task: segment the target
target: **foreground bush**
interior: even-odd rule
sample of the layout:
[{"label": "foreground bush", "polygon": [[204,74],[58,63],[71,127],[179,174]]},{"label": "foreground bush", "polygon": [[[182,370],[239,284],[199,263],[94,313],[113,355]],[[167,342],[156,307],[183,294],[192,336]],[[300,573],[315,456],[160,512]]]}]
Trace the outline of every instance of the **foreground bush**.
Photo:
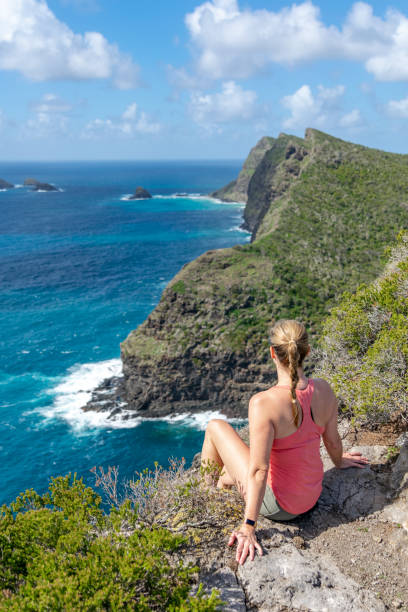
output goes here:
[{"label": "foreground bush", "polygon": [[401,421],[408,425],[408,232],[404,232],[400,236],[396,245],[389,253],[389,262],[383,275],[370,285],[362,285],[355,294],[346,293],[338,307],[334,309],[324,325],[323,339],[321,344],[323,355],[315,374],[325,378],[331,382],[343,405],[352,415],[373,425],[380,422],[386,422],[397,413]]},{"label": "foreground bush", "polygon": [[184,544],[184,537],[160,527],[139,527],[135,514],[126,503],[119,509],[106,515],[101,508],[101,499],[91,488],[85,487],[81,479],[69,476],[52,479],[48,494],[41,496],[31,490],[20,496],[9,507],[3,506],[0,513],[0,610],[50,611],[63,610],[109,611],[129,610],[148,611],[152,610],[211,611],[218,609],[219,600],[215,593],[209,597],[202,594],[199,589],[195,596],[190,596],[191,584],[196,568],[184,565],[178,552]]}]

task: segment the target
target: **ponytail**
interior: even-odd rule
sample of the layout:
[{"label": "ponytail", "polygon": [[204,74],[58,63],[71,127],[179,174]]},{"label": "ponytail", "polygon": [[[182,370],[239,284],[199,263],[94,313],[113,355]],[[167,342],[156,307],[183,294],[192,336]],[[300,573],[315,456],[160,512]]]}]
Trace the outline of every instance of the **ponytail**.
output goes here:
[{"label": "ponytail", "polygon": [[291,379],[291,391],[290,389],[291,396],[293,419],[295,425],[297,428],[300,424],[300,417],[301,415],[297,398],[296,393],[296,389],[299,378],[298,376],[299,358],[299,352],[295,341],[293,339],[288,342],[288,359],[289,371]]},{"label": "ponytail", "polygon": [[274,326],[271,331],[270,343],[274,348],[280,362],[289,369],[291,381],[291,387],[290,391],[292,406],[293,420],[297,428],[300,424],[301,412],[296,393],[297,384],[299,380],[298,373],[298,368],[303,366],[303,361],[309,351],[308,336],[306,330],[303,324],[299,322],[291,320],[283,320],[277,322]]}]

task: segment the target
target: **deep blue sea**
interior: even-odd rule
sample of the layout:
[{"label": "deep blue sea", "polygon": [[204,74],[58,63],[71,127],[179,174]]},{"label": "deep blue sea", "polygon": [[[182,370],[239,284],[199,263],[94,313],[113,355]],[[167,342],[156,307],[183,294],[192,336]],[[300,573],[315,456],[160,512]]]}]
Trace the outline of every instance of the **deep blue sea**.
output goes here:
[{"label": "deep blue sea", "polygon": [[[211,415],[185,416],[166,421],[144,421],[139,417],[129,420],[108,421],[103,414],[81,412],[93,388],[106,377],[121,371],[119,342],[142,322],[159,301],[162,291],[181,266],[209,249],[220,248],[248,241],[249,235],[239,229],[243,210],[242,205],[221,203],[203,196],[235,178],[242,163],[234,162],[142,162],[0,163],[0,177],[17,185],[16,189],[0,192],[0,484],[0,502],[8,503],[27,488],[46,491],[50,477],[76,471],[88,484],[93,484],[92,466],[119,466],[121,479],[129,478],[138,470],[152,466],[155,460],[165,466],[169,457],[185,457],[188,463],[201,446],[205,425]],[[28,177],[55,184],[60,192],[33,192],[21,184]],[[155,196],[151,200],[129,201],[125,199],[139,184],[146,188]]]}]

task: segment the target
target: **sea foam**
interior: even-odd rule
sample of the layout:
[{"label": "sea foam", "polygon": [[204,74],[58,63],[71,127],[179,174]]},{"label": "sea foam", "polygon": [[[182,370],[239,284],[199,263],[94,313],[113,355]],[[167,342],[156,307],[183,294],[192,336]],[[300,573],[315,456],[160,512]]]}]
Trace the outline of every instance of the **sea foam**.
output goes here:
[{"label": "sea foam", "polygon": [[67,373],[53,388],[49,389],[49,394],[54,396],[54,400],[51,406],[44,407],[40,409],[41,414],[48,419],[58,418],[66,421],[76,432],[98,428],[126,428],[135,427],[140,424],[141,418],[135,416],[132,411],[125,410],[117,415],[110,416],[110,412],[83,411],[82,408],[91,398],[93,390],[106,379],[121,375],[122,367],[120,359],[112,359],[99,362],[76,365],[69,369]]},{"label": "sea foam", "polygon": [[[121,376],[122,372],[122,364],[120,359],[112,359],[99,362],[82,364],[74,366],[68,370],[67,374],[48,390],[48,394],[53,396],[53,405],[42,407],[39,411],[47,419],[61,419],[65,421],[78,433],[98,429],[124,429],[136,427],[145,421],[154,422],[166,422],[172,425],[192,428],[204,431],[209,421],[215,418],[224,420],[228,418],[218,411],[205,411],[193,413],[184,413],[157,418],[141,417],[131,410],[125,408],[125,403],[119,413],[113,415],[109,410],[103,411],[83,411],[82,407],[91,399],[92,391],[106,379]],[[243,423],[242,419],[227,419],[233,423]]]}]

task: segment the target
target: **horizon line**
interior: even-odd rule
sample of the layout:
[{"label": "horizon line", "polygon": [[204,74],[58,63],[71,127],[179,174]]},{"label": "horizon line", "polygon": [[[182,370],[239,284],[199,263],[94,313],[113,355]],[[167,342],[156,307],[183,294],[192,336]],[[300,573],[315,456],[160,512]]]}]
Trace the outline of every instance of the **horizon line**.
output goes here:
[{"label": "horizon line", "polygon": [[54,160],[56,159],[12,159],[4,160],[0,159],[0,164],[3,163],[70,163],[77,162],[75,163],[98,162],[113,162],[117,163],[132,162],[145,162],[149,163],[154,162],[229,162],[227,161],[236,162],[241,162],[245,157],[240,158],[180,158],[174,159],[170,158],[154,159],[145,159],[147,158],[136,159],[62,159]]}]

